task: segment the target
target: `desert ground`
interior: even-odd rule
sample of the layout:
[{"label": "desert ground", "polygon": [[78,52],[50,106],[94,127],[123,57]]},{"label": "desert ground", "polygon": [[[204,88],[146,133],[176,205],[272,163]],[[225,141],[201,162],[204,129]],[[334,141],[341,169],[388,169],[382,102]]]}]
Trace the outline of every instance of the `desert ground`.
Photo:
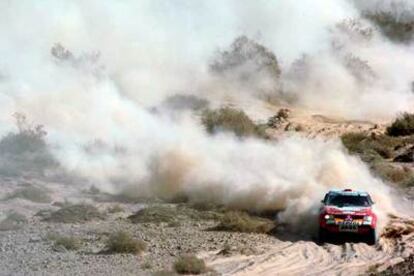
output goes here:
[{"label": "desert ground", "polygon": [[[298,233],[288,225],[278,224],[276,211],[270,214],[250,213],[251,218],[264,219],[273,226],[262,231],[218,227],[227,211],[212,205],[195,205],[188,202],[167,202],[155,199],[131,199],[124,195],[113,195],[101,192],[88,182],[76,181],[59,181],[59,177],[43,177],[26,175],[21,177],[1,177],[0,211],[0,259],[1,275],[174,275],[174,264],[180,256],[191,254],[205,261],[207,275],[351,275],[384,273],[408,259],[414,252],[414,218],[402,213],[390,218],[385,229],[380,233],[377,245],[370,246],[362,242],[344,239],[333,243],[319,244],[315,233]],[[373,123],[344,121],[290,110],[290,116],[276,128],[267,128],[269,134],[274,140],[292,130],[287,125],[301,125],[300,132],[307,137],[317,135],[329,138],[333,135],[339,136],[350,131],[381,132],[384,128]],[[108,240],[119,231],[129,232],[131,238],[144,242],[146,249],[132,254],[126,252],[111,252],[108,248]],[[407,206],[414,206],[414,189],[400,189],[399,199],[404,202],[405,210],[410,210]],[[73,237],[73,241],[68,244],[59,244],[58,239]],[[143,211],[148,209],[150,213],[139,213]],[[73,249],[70,243],[77,243]]]}]

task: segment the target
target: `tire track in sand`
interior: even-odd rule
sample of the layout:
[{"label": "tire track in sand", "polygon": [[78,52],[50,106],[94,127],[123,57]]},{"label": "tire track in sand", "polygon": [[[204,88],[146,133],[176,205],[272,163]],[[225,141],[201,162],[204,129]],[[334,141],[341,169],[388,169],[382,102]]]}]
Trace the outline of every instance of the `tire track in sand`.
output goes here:
[{"label": "tire track in sand", "polygon": [[414,220],[408,219],[394,218],[387,227],[381,237],[379,243],[375,246],[370,246],[364,243],[345,243],[341,245],[329,244],[320,245],[311,241],[298,241],[296,242],[275,240],[275,243],[267,246],[261,254],[248,256],[238,255],[227,257],[220,256],[213,254],[207,257],[208,264],[218,272],[223,275],[263,275],[267,276],[280,275],[357,275],[366,272],[370,267],[385,268],[400,261],[414,253]]}]

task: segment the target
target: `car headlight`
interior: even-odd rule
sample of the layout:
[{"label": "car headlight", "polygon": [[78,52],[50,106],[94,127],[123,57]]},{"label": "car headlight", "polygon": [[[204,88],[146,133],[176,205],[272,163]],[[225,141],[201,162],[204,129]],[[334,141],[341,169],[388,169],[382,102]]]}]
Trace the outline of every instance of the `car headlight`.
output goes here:
[{"label": "car headlight", "polygon": [[327,214],[323,217],[327,220],[332,220],[334,218],[333,215]]},{"label": "car headlight", "polygon": [[364,216],[363,223],[366,224],[371,224],[372,222],[372,216]]}]

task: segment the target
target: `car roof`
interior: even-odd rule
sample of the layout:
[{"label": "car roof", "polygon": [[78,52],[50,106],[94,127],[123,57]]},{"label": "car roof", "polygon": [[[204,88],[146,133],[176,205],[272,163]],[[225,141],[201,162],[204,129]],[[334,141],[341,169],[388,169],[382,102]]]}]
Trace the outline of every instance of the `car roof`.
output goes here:
[{"label": "car roof", "polygon": [[330,194],[340,194],[344,195],[359,196],[366,196],[370,195],[366,192],[361,190],[343,189],[332,189],[327,193]]}]

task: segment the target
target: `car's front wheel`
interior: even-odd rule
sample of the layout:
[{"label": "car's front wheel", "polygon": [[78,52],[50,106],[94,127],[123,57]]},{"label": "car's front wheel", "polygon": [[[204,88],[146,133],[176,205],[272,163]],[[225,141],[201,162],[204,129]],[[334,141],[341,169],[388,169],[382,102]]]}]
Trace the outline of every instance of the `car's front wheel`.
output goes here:
[{"label": "car's front wheel", "polygon": [[370,229],[367,239],[367,244],[371,245],[375,245],[376,243],[376,230],[374,229]]},{"label": "car's front wheel", "polygon": [[325,243],[328,239],[328,233],[325,229],[321,228],[319,228],[318,239],[320,243]]}]

